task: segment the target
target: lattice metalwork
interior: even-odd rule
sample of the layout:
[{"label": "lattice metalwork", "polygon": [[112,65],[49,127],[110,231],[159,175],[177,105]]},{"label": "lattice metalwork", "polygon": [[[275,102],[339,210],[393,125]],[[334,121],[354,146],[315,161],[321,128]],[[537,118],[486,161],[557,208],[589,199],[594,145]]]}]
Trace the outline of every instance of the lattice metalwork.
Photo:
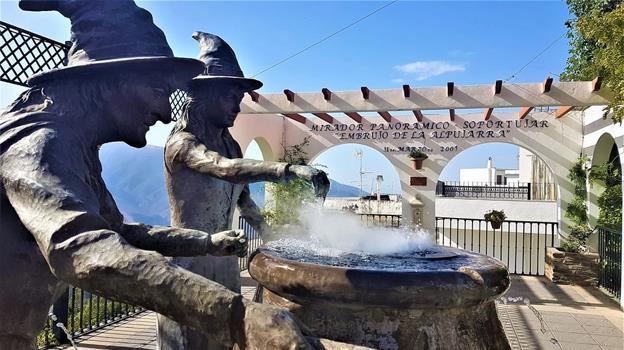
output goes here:
[{"label": "lattice metalwork", "polygon": [[175,122],[181,116],[182,112],[182,106],[187,96],[186,92],[178,89],[172,93],[169,100],[170,100],[171,107],[172,111],[172,118]]},{"label": "lattice metalwork", "polygon": [[33,75],[47,70],[63,66],[69,47],[61,43],[4,22],[0,21],[0,80],[4,82],[25,86],[28,78]]},{"label": "lattice metalwork", "polygon": [[[33,75],[47,70],[63,66],[65,61],[69,46],[4,22],[0,21],[0,80],[4,82],[25,86],[28,78]],[[170,96],[170,100],[172,111],[172,119],[177,120],[181,114],[182,110],[182,105],[186,97],[186,93],[181,90],[177,90]]]}]

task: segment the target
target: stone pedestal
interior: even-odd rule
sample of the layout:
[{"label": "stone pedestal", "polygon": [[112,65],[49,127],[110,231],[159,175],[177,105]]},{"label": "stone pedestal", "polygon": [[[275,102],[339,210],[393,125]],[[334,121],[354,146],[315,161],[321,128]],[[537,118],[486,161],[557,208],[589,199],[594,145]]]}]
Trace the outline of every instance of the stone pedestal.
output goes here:
[{"label": "stone pedestal", "polygon": [[383,350],[487,350],[494,349],[501,350],[510,349],[504,330],[497,316],[495,304],[492,300],[480,305],[451,308],[411,308],[403,309],[379,306],[311,301],[299,304],[284,298],[264,288],[263,302],[287,308],[312,331],[315,336]]},{"label": "stone pedestal", "polygon": [[547,248],[545,266],[545,276],[555,283],[562,284],[570,284],[582,286],[597,286],[599,282],[600,260],[599,254],[595,253],[579,253],[565,252],[553,247]]}]

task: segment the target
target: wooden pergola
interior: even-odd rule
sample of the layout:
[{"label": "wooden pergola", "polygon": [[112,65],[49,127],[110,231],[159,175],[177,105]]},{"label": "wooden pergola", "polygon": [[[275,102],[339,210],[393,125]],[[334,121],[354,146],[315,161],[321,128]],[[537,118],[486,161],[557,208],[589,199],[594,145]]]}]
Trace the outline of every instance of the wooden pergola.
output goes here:
[{"label": "wooden pergola", "polygon": [[373,90],[365,86],[356,91],[332,91],[328,88],[323,88],[320,92],[298,93],[285,89],[282,93],[261,94],[252,92],[245,96],[241,105],[241,113],[250,114],[280,114],[301,123],[315,122],[301,114],[309,113],[326,123],[332,124],[337,121],[328,113],[342,113],[357,123],[361,123],[364,117],[359,112],[377,112],[381,118],[388,122],[392,120],[391,112],[406,111],[413,113],[416,120],[421,121],[423,117],[423,111],[432,110],[447,110],[451,121],[455,120],[456,110],[467,109],[483,109],[483,119],[489,120],[495,108],[519,108],[518,118],[523,119],[536,107],[557,107],[554,114],[556,118],[561,118],[574,109],[582,109],[592,105],[604,105],[609,103],[611,92],[601,88],[601,81],[599,77],[591,81],[556,82],[550,76],[541,83],[505,83],[501,80],[497,80],[491,85],[471,85],[459,86],[449,81],[446,86],[436,87],[414,88],[409,85],[404,85],[398,89]]}]

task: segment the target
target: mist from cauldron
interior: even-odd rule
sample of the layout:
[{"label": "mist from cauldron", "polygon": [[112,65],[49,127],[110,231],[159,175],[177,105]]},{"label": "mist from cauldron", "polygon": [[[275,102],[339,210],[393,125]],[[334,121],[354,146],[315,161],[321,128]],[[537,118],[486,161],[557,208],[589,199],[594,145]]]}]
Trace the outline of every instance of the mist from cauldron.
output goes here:
[{"label": "mist from cauldron", "polygon": [[398,254],[426,250],[433,247],[432,237],[428,232],[421,230],[412,230],[374,226],[367,226],[358,215],[348,213],[325,210],[321,206],[313,204],[304,205],[300,213],[299,220],[317,249],[323,249],[325,255],[333,255],[347,253],[361,253],[375,255],[383,255]]}]

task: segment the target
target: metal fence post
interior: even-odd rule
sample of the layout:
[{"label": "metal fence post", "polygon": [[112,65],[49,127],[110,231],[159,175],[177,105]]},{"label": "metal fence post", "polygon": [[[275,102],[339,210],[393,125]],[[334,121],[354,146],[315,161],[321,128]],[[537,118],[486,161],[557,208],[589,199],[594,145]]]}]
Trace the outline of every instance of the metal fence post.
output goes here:
[{"label": "metal fence post", "polygon": [[530,200],[531,200],[531,183],[529,183],[531,182],[527,183],[527,199]]}]

